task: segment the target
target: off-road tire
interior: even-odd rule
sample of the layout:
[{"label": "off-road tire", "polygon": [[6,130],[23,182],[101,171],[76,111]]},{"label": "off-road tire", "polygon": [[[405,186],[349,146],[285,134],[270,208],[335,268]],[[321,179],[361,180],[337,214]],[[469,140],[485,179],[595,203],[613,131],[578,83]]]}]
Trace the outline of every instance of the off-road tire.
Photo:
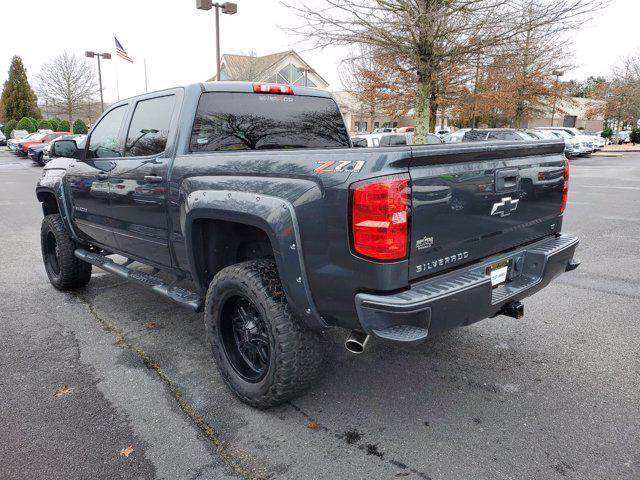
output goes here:
[{"label": "off-road tire", "polygon": [[[206,335],[219,370],[224,380],[233,393],[244,402],[254,407],[261,408],[273,407],[287,401],[304,390],[316,378],[321,362],[321,347],[319,334],[303,326],[293,313],[288,305],[275,264],[273,260],[264,259],[244,262],[230,266],[220,271],[211,282],[206,295],[205,304],[205,323]],[[253,382],[248,381],[239,374],[229,360],[222,339],[221,322],[225,321],[222,314],[225,301],[235,296],[243,296],[250,300],[262,317],[268,335],[270,350],[269,362],[264,378]]]},{"label": "off-road tire", "polygon": [[92,265],[77,258],[74,254],[76,244],[67,232],[60,214],[49,214],[43,219],[41,229],[41,247],[45,268],[51,284],[58,290],[66,291],[81,288],[89,282],[91,277]]}]

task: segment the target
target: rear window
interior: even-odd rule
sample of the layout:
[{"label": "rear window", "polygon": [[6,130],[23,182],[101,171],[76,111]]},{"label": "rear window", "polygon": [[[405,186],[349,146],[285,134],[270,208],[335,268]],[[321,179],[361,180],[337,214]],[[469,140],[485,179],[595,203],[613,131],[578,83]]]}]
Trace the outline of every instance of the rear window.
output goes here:
[{"label": "rear window", "polygon": [[196,114],[190,145],[193,152],[275,149],[332,148],[350,147],[348,135],[338,108],[334,100],[330,98],[288,95],[245,93],[209,92],[201,95]]},{"label": "rear window", "polygon": [[469,130],[464,133],[463,140],[464,142],[477,141],[481,141],[486,140],[487,136],[487,132],[482,130]]}]

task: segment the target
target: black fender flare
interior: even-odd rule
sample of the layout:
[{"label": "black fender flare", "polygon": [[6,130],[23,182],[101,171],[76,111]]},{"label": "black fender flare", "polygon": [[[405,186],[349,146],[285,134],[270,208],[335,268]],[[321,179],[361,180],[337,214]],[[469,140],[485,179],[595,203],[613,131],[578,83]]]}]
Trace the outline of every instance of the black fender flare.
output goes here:
[{"label": "black fender flare", "polygon": [[303,252],[295,209],[289,201],[272,196],[236,191],[214,190],[199,190],[188,193],[181,210],[181,228],[184,235],[189,266],[193,280],[200,286],[204,286],[204,279],[200,278],[192,242],[193,225],[196,220],[206,219],[221,220],[250,225],[259,228],[265,232],[270,240],[281,281],[290,306],[299,318],[303,320],[306,326],[313,329],[323,329],[328,326],[319,313],[313,300],[305,268]]},{"label": "black fender flare", "polygon": [[[53,195],[56,201],[60,215],[67,230],[74,240],[78,241],[79,238],[74,229],[71,219],[71,214],[67,200],[64,194],[63,187],[62,177],[56,176],[45,176],[40,179],[36,188],[36,198],[43,204],[45,195]],[[43,212],[46,216],[46,213],[43,206]]]}]

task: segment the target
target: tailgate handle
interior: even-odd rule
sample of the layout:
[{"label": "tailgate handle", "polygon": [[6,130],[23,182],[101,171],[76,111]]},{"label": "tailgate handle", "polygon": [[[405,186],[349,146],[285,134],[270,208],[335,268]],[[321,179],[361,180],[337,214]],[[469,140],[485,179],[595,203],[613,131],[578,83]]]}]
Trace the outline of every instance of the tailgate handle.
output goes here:
[{"label": "tailgate handle", "polygon": [[147,175],[143,178],[149,183],[160,183],[164,180],[163,179],[161,176],[151,175]]},{"label": "tailgate handle", "polygon": [[518,168],[512,168],[510,169],[506,169],[496,170],[495,175],[495,189],[496,193],[518,190],[520,177]]}]

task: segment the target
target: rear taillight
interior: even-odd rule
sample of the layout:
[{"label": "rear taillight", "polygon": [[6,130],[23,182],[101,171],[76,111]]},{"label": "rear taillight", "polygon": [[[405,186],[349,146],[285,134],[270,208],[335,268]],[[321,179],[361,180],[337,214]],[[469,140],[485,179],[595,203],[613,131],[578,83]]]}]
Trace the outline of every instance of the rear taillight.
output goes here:
[{"label": "rear taillight", "polygon": [[351,217],[353,248],[357,254],[377,260],[398,260],[406,258],[408,250],[408,230],[410,199],[409,179],[396,177],[386,177],[386,179],[381,179],[352,187]]},{"label": "rear taillight", "polygon": [[564,180],[562,200],[561,206],[560,213],[564,212],[566,207],[568,194],[569,171],[569,161],[565,157],[564,162]]},{"label": "rear taillight", "polygon": [[289,85],[285,85],[273,83],[254,83],[253,88],[255,93],[263,93],[280,94],[284,94],[293,95],[294,93],[292,89]]}]

